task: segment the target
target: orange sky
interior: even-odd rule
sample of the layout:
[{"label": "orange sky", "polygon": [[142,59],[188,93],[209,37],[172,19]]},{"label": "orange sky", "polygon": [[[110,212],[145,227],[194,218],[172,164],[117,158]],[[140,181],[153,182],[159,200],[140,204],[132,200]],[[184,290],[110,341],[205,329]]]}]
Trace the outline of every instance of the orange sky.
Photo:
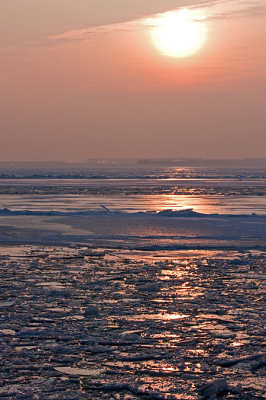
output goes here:
[{"label": "orange sky", "polygon": [[[1,118],[0,161],[48,160],[83,161],[88,158],[109,157],[195,157],[218,158],[265,157],[266,141],[265,129],[266,125],[265,106],[266,100],[266,5],[260,0],[249,2],[235,0],[221,1],[166,1],[164,9],[156,7],[149,0],[130,4],[126,9],[119,0],[110,0],[113,6],[109,16],[106,10],[107,1],[89,1],[77,0],[75,9],[72,2],[57,0],[36,3],[31,0],[20,0],[24,5],[25,15],[20,15],[13,0],[0,4],[0,14],[3,19],[0,53],[0,83],[1,87],[0,114]],[[206,33],[204,43],[187,57],[170,56],[157,48],[150,33],[167,11],[174,15],[184,8],[190,12],[196,25],[203,24]],[[200,21],[192,16],[199,13],[201,17]]]}]

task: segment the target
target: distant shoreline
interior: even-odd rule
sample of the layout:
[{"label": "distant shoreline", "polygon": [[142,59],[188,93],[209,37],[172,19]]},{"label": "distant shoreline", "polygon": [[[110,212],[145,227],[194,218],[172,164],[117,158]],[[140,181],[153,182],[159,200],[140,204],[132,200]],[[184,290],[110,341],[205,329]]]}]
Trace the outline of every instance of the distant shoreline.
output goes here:
[{"label": "distant shoreline", "polygon": [[88,167],[92,166],[103,167],[113,165],[113,166],[126,165],[136,166],[149,165],[180,167],[208,167],[212,166],[219,167],[242,167],[246,166],[253,167],[266,167],[266,158],[262,158],[222,159],[189,158],[159,158],[117,159],[98,158],[96,159],[88,159],[82,162],[52,161],[4,161],[0,162],[0,168],[23,168],[50,167]]}]

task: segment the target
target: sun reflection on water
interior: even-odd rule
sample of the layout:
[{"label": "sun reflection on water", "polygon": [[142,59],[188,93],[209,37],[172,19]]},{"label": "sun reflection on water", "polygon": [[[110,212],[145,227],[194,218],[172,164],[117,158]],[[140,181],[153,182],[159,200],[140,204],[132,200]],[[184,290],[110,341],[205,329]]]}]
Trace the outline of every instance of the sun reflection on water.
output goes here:
[{"label": "sun reflection on water", "polygon": [[[156,197],[150,196],[150,209],[158,211],[170,210],[175,211],[188,210],[190,209],[196,212],[206,214],[216,214],[221,210],[217,210],[217,205],[218,201],[215,197],[209,198],[202,196],[201,197],[185,195],[165,194],[161,195],[157,195]],[[221,199],[218,200],[221,202]]]},{"label": "sun reflection on water", "polygon": [[178,314],[166,314],[167,318],[168,319],[173,320],[182,319],[188,317],[188,315]]}]

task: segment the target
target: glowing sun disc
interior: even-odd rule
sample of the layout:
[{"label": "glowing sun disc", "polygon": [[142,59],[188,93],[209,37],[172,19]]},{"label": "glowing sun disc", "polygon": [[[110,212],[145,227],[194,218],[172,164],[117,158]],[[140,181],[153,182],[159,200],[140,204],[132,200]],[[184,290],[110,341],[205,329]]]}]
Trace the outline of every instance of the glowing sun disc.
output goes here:
[{"label": "glowing sun disc", "polygon": [[197,20],[193,11],[184,8],[183,10],[167,13],[160,17],[155,21],[155,25],[152,30],[152,38],[154,43],[159,50],[166,55],[173,57],[186,57],[193,54],[201,48],[205,38],[205,27],[203,21]]}]

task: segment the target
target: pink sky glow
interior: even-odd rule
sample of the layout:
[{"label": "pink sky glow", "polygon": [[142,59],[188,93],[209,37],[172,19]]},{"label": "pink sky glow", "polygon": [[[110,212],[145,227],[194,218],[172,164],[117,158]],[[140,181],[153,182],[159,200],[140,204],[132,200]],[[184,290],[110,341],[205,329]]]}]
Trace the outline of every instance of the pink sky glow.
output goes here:
[{"label": "pink sky glow", "polygon": [[[118,0],[52,0],[19,0],[3,0],[0,4],[0,83],[1,87],[0,108],[0,161],[31,161],[46,160],[83,161],[89,158],[191,157],[222,158],[265,157],[266,141],[266,5],[264,0],[245,1],[241,0],[206,1],[170,0],[159,5],[153,0],[132,1]],[[157,46],[151,31],[168,15],[175,15],[184,9],[189,11],[194,25],[204,30],[204,40],[187,55],[169,55]],[[168,40],[179,40],[182,46],[184,38],[173,37]]]}]

